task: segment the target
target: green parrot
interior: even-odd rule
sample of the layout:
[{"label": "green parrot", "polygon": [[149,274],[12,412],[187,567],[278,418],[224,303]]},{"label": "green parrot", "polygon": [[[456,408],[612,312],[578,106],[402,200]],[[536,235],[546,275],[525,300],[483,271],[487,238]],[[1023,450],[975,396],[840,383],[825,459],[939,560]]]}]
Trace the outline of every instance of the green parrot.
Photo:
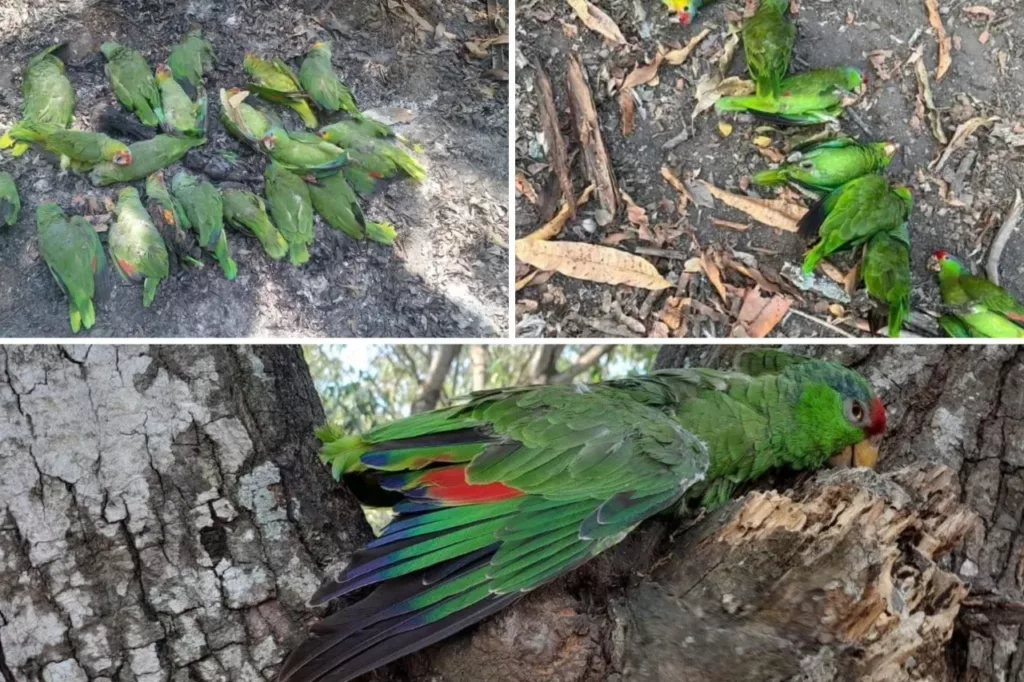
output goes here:
[{"label": "green parrot", "polygon": [[283,258],[289,251],[289,244],[272,222],[267,214],[264,201],[258,196],[241,188],[222,185],[224,216],[228,223],[257,237],[267,254],[276,260]]},{"label": "green parrot", "polygon": [[135,112],[143,124],[153,127],[159,127],[163,119],[159,89],[151,71],[143,55],[135,50],[115,42],[104,42],[100,48],[107,61],[105,69],[113,90],[119,101],[129,110]]},{"label": "green parrot", "polygon": [[[133,159],[129,146],[102,133],[89,131],[66,129],[61,127],[22,120],[10,129],[7,134],[11,139],[24,143],[36,143],[46,150],[61,157],[61,166],[65,168],[69,165],[77,169],[86,170],[104,162],[123,167],[131,164]],[[19,155],[15,149],[14,155]]]},{"label": "green parrot", "polygon": [[342,173],[347,183],[359,196],[366,197],[370,196],[373,192],[376,185],[377,179],[372,175],[365,168],[353,165],[347,165],[342,168]]},{"label": "green parrot", "polygon": [[179,266],[204,267],[201,258],[202,253],[195,238],[189,234],[190,224],[182,206],[171,194],[167,186],[163,171],[159,171],[147,177],[145,185],[147,211],[168,248],[171,275]]},{"label": "green parrot", "polygon": [[385,222],[366,222],[366,236],[371,240],[386,245],[393,245],[396,237],[396,229],[392,224]]},{"label": "green parrot", "polygon": [[19,219],[21,206],[20,197],[13,177],[7,171],[0,171],[0,227],[15,225]]},{"label": "green parrot", "polygon": [[156,80],[160,93],[163,112],[162,128],[166,133],[182,136],[202,136],[204,131],[203,122],[205,115],[205,95],[201,95],[200,103],[194,103],[178,81],[174,77],[170,68],[166,65],[161,64],[156,67]]},{"label": "green parrot", "polygon": [[984,336],[970,327],[955,315],[949,314],[943,314],[939,320],[939,324],[949,337],[956,338],[984,338]]},{"label": "green parrot", "polygon": [[937,272],[943,303],[954,310],[949,315],[955,318],[961,325],[954,325],[952,319],[942,326],[948,331],[966,328],[968,336],[994,338],[1024,338],[1024,305],[1003,288],[984,278],[972,275],[965,271],[964,265],[946,251],[937,251],[929,261],[929,269]]},{"label": "green parrot", "polygon": [[322,139],[317,134],[298,131],[287,132],[282,127],[272,126],[261,140],[262,149],[276,162],[286,169],[305,175],[310,174],[319,176],[336,174],[340,168],[346,164],[348,156],[344,150]]},{"label": "green parrot", "polygon": [[161,134],[150,139],[133,143],[128,147],[132,161],[128,166],[122,166],[111,163],[102,163],[95,166],[90,176],[93,185],[100,186],[141,180],[154,173],[169,166],[182,157],[188,150],[206,144],[206,137],[179,137]]},{"label": "green parrot", "polygon": [[783,79],[779,96],[761,96],[756,94],[747,96],[723,97],[716,102],[716,110],[720,112],[733,112],[747,111],[759,119],[783,125],[812,125],[834,121],[842,114],[844,97],[857,90],[864,81],[863,73],[854,67],[835,67],[799,73]]},{"label": "green parrot", "polygon": [[237,264],[232,258],[229,250],[224,222],[224,211],[223,198],[219,189],[209,182],[197,177],[182,169],[171,179],[171,192],[183,209],[189,226],[196,234],[200,246],[213,253],[228,280],[234,280],[237,274]]},{"label": "green parrot", "polygon": [[355,239],[360,240],[365,238],[368,225],[355,193],[341,173],[328,177],[310,180],[308,188],[313,207],[331,227],[338,229]]},{"label": "green parrot", "polygon": [[811,273],[821,260],[832,253],[862,245],[877,233],[895,231],[906,222],[913,208],[913,199],[909,189],[901,184],[892,188],[882,175],[869,174],[848,182],[831,192],[813,206],[799,223],[800,234],[809,239],[817,235],[816,243],[805,256],[802,269],[804,273]]},{"label": "green parrot", "polygon": [[796,27],[787,17],[790,0],[762,0],[754,15],[745,21],[741,30],[741,35],[748,71],[755,84],[757,96],[763,98],[776,98],[782,93],[782,83],[788,72],[796,35]]},{"label": "green parrot", "polygon": [[220,89],[221,115],[221,120],[230,133],[238,139],[251,145],[260,151],[264,151],[260,145],[261,141],[271,128],[283,128],[281,121],[268,113],[244,103],[249,93],[238,88],[232,88],[228,90]]},{"label": "green parrot", "polygon": [[912,283],[910,264],[910,239],[907,225],[904,224],[894,231],[876,233],[866,244],[863,257],[862,274],[868,293],[876,299],[884,302],[888,308],[888,333],[890,337],[898,337],[903,323],[909,314]]},{"label": "green parrot", "polygon": [[72,119],[75,102],[75,92],[65,73],[64,63],[52,53],[64,45],[58,44],[45,49],[30,59],[22,79],[23,109],[23,119],[30,122],[63,127],[69,126]]},{"label": "green parrot", "polygon": [[342,110],[352,114],[359,113],[354,99],[350,91],[339,79],[333,69],[330,43],[315,42],[300,67],[299,80],[302,87],[324,110],[331,112]]},{"label": "green parrot", "polygon": [[351,164],[365,169],[370,176],[376,178],[388,178],[400,172],[417,181],[422,181],[426,176],[426,170],[412,155],[392,140],[384,140],[369,134],[366,124],[354,119],[348,119],[326,126],[319,131],[319,137],[347,151]]},{"label": "green parrot", "polygon": [[[168,64],[175,79],[188,89],[186,85],[195,90],[202,85],[203,76],[213,68],[215,57],[214,49],[211,43],[202,37],[202,31],[199,27],[188,32],[186,39],[172,49],[168,58]],[[194,92],[189,94],[194,97]]]},{"label": "green parrot", "polygon": [[753,183],[761,185],[777,185],[790,181],[815,190],[833,190],[849,181],[870,173],[880,172],[889,166],[897,146],[886,142],[862,144],[850,138],[841,138],[816,144],[808,148],[795,151],[779,168],[762,171],[752,176]]},{"label": "green parrot", "polygon": [[106,268],[106,260],[100,240],[93,226],[81,216],[74,216],[69,220],[62,209],[54,202],[48,201],[41,204],[36,210],[36,222],[39,251],[58,284],[69,298],[69,321],[73,332],[77,333],[83,327],[90,329],[95,324],[95,312],[93,300],[96,289],[96,278],[102,275]]},{"label": "green parrot", "polygon": [[307,184],[303,179],[272,161],[265,169],[265,191],[270,207],[273,220],[288,244],[290,260],[293,265],[299,265],[308,261],[310,257],[308,246],[314,239],[313,209]]},{"label": "green parrot", "polygon": [[244,58],[243,67],[250,80],[247,87],[269,101],[285,105],[293,109],[300,117],[305,125],[310,128],[317,128],[318,121],[308,102],[308,95],[304,93],[298,77],[290,67],[277,57],[268,61],[262,59],[251,53],[247,53]]},{"label": "green parrot", "polygon": [[646,519],[662,512],[682,514],[689,503],[713,507],[724,504],[738,485],[779,469],[810,470],[847,456],[859,466],[875,466],[878,442],[886,427],[886,408],[867,381],[855,371],[827,362],[760,349],[740,355],[735,370],[682,369],[587,385],[552,385],[499,389],[475,393],[463,404],[407,417],[356,435],[342,435],[330,427],[320,428],[321,458],[337,477],[358,478],[367,484],[354,492],[370,505],[387,499],[397,514],[378,537],[356,553],[335,582],[324,585],[309,601],[318,606],[367,586],[376,588],[361,600],[341,608],[313,627],[313,636],[291,653],[278,674],[278,682],[346,682],[407,654],[433,644],[507,606],[537,588],[578,567],[619,542]]},{"label": "green parrot", "polygon": [[144,280],[143,306],[148,308],[153,303],[160,281],[169,275],[169,256],[162,237],[152,222],[140,199],[138,191],[132,187],[121,188],[115,210],[117,219],[109,231],[108,246],[114,265],[124,278],[135,281]]}]

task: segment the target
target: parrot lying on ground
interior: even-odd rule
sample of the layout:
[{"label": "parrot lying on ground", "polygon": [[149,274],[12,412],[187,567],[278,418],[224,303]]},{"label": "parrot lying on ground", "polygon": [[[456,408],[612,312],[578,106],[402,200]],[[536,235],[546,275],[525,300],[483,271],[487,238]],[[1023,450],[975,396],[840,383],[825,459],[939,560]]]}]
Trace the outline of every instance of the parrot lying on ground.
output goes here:
[{"label": "parrot lying on ground", "polygon": [[371,240],[386,245],[393,245],[396,237],[396,230],[393,224],[385,222],[366,222],[366,236]]},{"label": "parrot lying on ground", "polygon": [[331,227],[338,229],[354,239],[361,240],[366,236],[367,222],[354,192],[342,174],[317,179],[311,179],[308,183],[309,194],[314,208]]},{"label": "parrot lying on ground", "polygon": [[202,252],[197,241],[189,232],[189,223],[183,207],[170,193],[162,171],[158,171],[147,178],[145,186],[146,196],[146,208],[155,226],[160,233],[169,252],[169,271],[173,276],[179,267],[203,267],[201,256]]},{"label": "parrot lying on ground", "polygon": [[260,151],[264,151],[260,145],[263,138],[272,127],[283,128],[282,123],[278,119],[259,109],[244,102],[250,93],[238,88],[233,88],[229,90],[220,89],[221,121],[232,135],[241,141],[249,144]]},{"label": "parrot lying on ground", "polygon": [[[100,163],[107,162],[117,166],[126,166],[132,163],[132,155],[129,147],[123,143],[98,132],[65,129],[61,127],[31,122],[23,120],[11,128],[7,134],[10,139],[25,143],[36,143],[45,150],[61,157],[61,167],[71,166],[78,170],[87,170]],[[12,155],[19,156],[18,151],[14,150]],[[0,141],[0,148],[4,148],[4,143]]]},{"label": "parrot lying on ground", "polygon": [[804,72],[786,78],[782,81],[779,97],[752,95],[720,98],[715,105],[718,112],[748,112],[760,120],[785,125],[812,125],[836,120],[842,114],[844,98],[859,88],[863,82],[863,73],[852,67],[835,67]]},{"label": "parrot lying on ground", "polygon": [[948,331],[967,328],[969,336],[995,338],[1024,338],[1024,305],[1003,288],[984,278],[967,273],[962,263],[945,251],[937,251],[929,261],[929,269],[937,272],[943,303],[954,310],[950,312],[962,325],[954,325],[951,321],[942,327]]},{"label": "parrot lying on ground", "polygon": [[262,198],[244,189],[222,185],[224,216],[228,223],[244,231],[257,237],[267,254],[276,260],[283,258],[289,250],[288,243],[267,215],[265,204]]},{"label": "parrot lying on ground", "polygon": [[754,15],[745,21],[741,30],[741,34],[748,71],[756,87],[756,95],[760,98],[777,98],[781,93],[783,79],[787,76],[796,35],[796,27],[787,17],[790,0],[762,0]]},{"label": "parrot lying on ground", "polygon": [[173,195],[184,211],[188,225],[194,232],[201,247],[213,253],[228,280],[236,279],[237,265],[230,254],[224,222],[224,210],[222,194],[214,185],[181,169],[171,180],[171,188]]},{"label": "parrot lying on ground", "polygon": [[308,261],[310,257],[308,246],[314,239],[313,209],[306,181],[272,161],[265,169],[265,195],[270,204],[273,221],[288,244],[290,260],[293,265],[299,265]]},{"label": "parrot lying on ground", "polygon": [[776,469],[816,469],[838,456],[871,467],[878,460],[877,440],[886,429],[886,409],[869,384],[858,373],[835,364],[763,349],[739,355],[735,371],[683,369],[588,385],[547,385],[477,392],[464,404],[397,420],[358,435],[341,435],[328,426],[320,430],[322,460],[331,465],[335,477],[352,474],[377,482],[372,491],[397,497],[396,515],[379,537],[357,552],[336,582],[324,586],[309,600],[316,606],[373,584],[374,592],[313,625],[313,636],[292,653],[279,671],[278,682],[344,682],[443,639],[515,602],[528,592],[571,571],[616,544],[644,520],[663,511],[682,513],[689,502],[711,507],[725,503],[738,485]]},{"label": "parrot lying on ground", "polygon": [[[30,59],[22,78],[22,122],[65,128],[71,123],[75,101],[75,94],[72,86],[66,75],[63,62],[52,53],[61,48],[63,43],[45,49]],[[27,150],[29,145],[23,141],[14,145],[13,156],[19,156]],[[8,148],[15,142],[8,133],[0,138],[0,149]]]},{"label": "parrot lying on ground", "polygon": [[40,204],[36,212],[36,222],[39,251],[54,278],[69,299],[69,321],[73,332],[77,333],[83,326],[88,329],[95,324],[95,311],[93,301],[96,290],[96,278],[102,275],[106,267],[106,260],[100,240],[93,226],[81,216],[73,216],[70,220],[56,203],[48,201]]},{"label": "parrot lying on ground", "polygon": [[0,171],[0,227],[9,226],[13,226],[19,219],[21,206],[20,197],[13,177],[7,171]]},{"label": "parrot lying on ground", "polygon": [[169,256],[164,242],[141,202],[138,191],[132,187],[125,187],[120,191],[115,210],[117,220],[109,231],[108,246],[113,262],[120,273],[127,279],[135,281],[144,280],[143,307],[150,307],[155,297],[159,283],[169,275]]},{"label": "parrot lying on ground", "polygon": [[901,184],[891,188],[886,179],[880,175],[869,174],[851,181],[834,190],[814,205],[800,221],[799,230],[801,235],[809,239],[817,235],[817,241],[805,257],[802,270],[806,274],[810,274],[821,260],[834,252],[859,246],[878,233],[895,231],[906,222],[913,208],[913,199],[909,189]]},{"label": "parrot lying on ground", "polygon": [[319,176],[336,174],[340,168],[346,164],[348,157],[345,151],[312,133],[298,131],[286,132],[283,128],[275,126],[270,128],[261,140],[262,149],[276,162],[285,168],[303,175],[310,174]]},{"label": "parrot lying on ground", "polygon": [[832,190],[852,180],[867,174],[881,171],[889,165],[897,147],[889,143],[875,143],[861,144],[851,138],[841,138],[816,144],[808,148],[795,151],[779,168],[762,171],[752,177],[753,182],[760,185],[776,185],[791,181],[812,189],[821,190]]},{"label": "parrot lying on ground", "polygon": [[186,39],[172,49],[167,62],[175,78],[182,86],[190,97],[195,97],[197,89],[201,86],[204,74],[212,70],[216,58],[212,44],[202,37],[202,32],[200,28],[195,28],[188,33]]},{"label": "parrot lying on ground", "polygon": [[329,43],[315,42],[300,67],[299,80],[302,87],[320,107],[329,112],[343,110],[352,114],[358,113],[358,109],[350,91],[340,80],[334,71],[331,59],[331,47]]},{"label": "parrot lying on ground", "polygon": [[151,139],[133,143],[128,147],[132,161],[128,166],[121,166],[110,163],[102,163],[97,165],[89,176],[93,185],[100,186],[134,181],[143,179],[155,172],[169,166],[182,157],[191,148],[200,146],[206,143],[206,138],[198,137],[178,137],[170,135],[158,135]]},{"label": "parrot lying on ground", "polygon": [[906,224],[902,224],[897,230],[877,233],[866,244],[863,259],[862,274],[868,293],[876,299],[884,302],[888,307],[888,336],[898,337],[903,323],[909,314],[912,281],[910,263],[910,239]]},{"label": "parrot lying on ground", "polygon": [[170,68],[163,64],[159,64],[156,69],[156,80],[160,92],[163,112],[162,129],[169,134],[183,136],[202,136],[204,132],[205,105],[205,94],[200,91],[200,101],[194,103],[178,81],[174,77]]},{"label": "parrot lying on ground", "polygon": [[416,181],[422,181],[426,176],[426,170],[413,156],[394,141],[374,136],[366,124],[355,119],[348,119],[324,127],[318,133],[320,137],[347,152],[350,163],[364,169],[373,177],[389,178],[400,171]]},{"label": "parrot lying on ground", "polygon": [[250,80],[247,87],[269,101],[285,105],[295,110],[308,128],[316,128],[319,123],[308,102],[308,95],[302,91],[299,79],[291,68],[280,59],[274,58],[269,61],[264,60],[251,53],[247,53],[243,62],[243,67]]},{"label": "parrot lying on ground", "polygon": [[104,42],[100,48],[107,60],[105,70],[114,92],[118,99],[127,109],[136,113],[144,125],[158,127],[163,119],[159,89],[152,73],[143,55],[135,50],[115,42]]}]

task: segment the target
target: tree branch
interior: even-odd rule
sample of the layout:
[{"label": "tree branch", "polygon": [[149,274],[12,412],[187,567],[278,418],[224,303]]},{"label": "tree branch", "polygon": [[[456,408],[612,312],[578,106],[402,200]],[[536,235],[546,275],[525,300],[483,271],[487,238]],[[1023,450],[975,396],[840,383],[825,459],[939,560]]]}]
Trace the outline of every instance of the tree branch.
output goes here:
[{"label": "tree branch", "polygon": [[615,345],[593,345],[583,352],[576,361],[569,369],[550,378],[549,383],[556,384],[567,384],[572,382],[577,376],[593,367],[607,354],[614,350]]},{"label": "tree branch", "polygon": [[430,366],[411,407],[411,413],[415,414],[434,409],[440,398],[444,382],[450,370],[452,362],[461,350],[461,345],[455,344],[439,345],[433,354]]}]

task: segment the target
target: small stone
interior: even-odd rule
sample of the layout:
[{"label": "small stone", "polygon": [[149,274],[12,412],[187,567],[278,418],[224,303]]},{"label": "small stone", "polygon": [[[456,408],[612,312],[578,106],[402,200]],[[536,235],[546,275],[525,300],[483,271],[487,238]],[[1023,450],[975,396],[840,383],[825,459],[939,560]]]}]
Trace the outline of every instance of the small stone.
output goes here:
[{"label": "small stone", "polygon": [[614,216],[607,209],[600,208],[595,213],[594,218],[599,226],[604,227],[610,224],[614,220]]},{"label": "small stone", "polygon": [[978,566],[971,559],[966,559],[961,566],[959,570],[960,575],[966,578],[972,578],[978,575]]}]

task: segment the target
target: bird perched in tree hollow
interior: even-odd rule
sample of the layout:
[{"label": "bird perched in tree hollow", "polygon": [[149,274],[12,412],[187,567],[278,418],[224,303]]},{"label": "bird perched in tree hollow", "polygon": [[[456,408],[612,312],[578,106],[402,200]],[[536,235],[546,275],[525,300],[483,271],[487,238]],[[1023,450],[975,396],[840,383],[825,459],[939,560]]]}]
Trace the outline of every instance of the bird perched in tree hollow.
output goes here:
[{"label": "bird perched in tree hollow", "polygon": [[874,466],[887,416],[882,402],[862,376],[837,364],[770,350],[741,353],[733,370],[681,369],[587,385],[550,385],[490,390],[474,394],[465,403],[385,424],[360,435],[343,436],[329,427],[320,430],[321,456],[337,477],[352,475],[371,482],[356,493],[367,503],[391,494],[397,514],[380,536],[356,553],[337,581],[322,587],[310,601],[319,605],[364,587],[377,586],[368,596],[317,623],[310,638],[284,662],[277,682],[344,682],[443,639],[516,601],[528,592],[576,568],[617,543],[646,518],[668,510],[682,511],[687,502],[713,506],[725,503],[738,485],[778,468],[815,469],[837,456],[864,466]]}]

